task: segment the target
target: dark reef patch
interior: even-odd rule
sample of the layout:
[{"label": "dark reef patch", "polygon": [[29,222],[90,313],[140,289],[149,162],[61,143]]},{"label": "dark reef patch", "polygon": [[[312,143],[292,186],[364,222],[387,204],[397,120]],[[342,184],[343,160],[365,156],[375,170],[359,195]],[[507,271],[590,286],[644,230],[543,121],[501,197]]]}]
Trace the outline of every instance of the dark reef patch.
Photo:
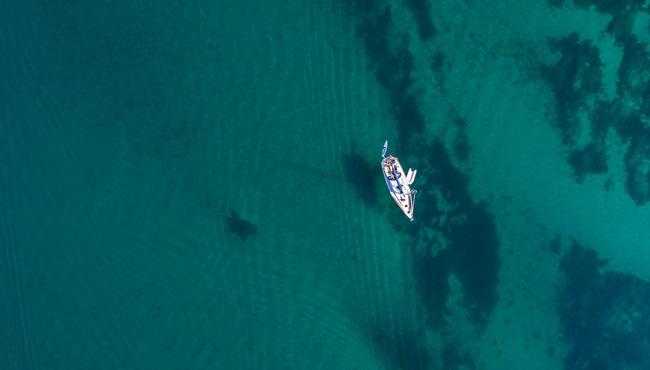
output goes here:
[{"label": "dark reef patch", "polygon": [[644,43],[640,43],[634,35],[627,35],[622,39],[623,53],[623,57],[619,66],[618,75],[617,91],[621,99],[625,100],[627,106],[637,108],[642,114],[646,114],[650,113],[649,90],[650,70],[650,56]]},{"label": "dark reef patch", "polygon": [[[554,93],[556,100],[556,123],[562,134],[563,143],[569,147],[567,162],[573,170],[574,179],[578,182],[583,182],[587,175],[604,174],[608,172],[606,137],[610,123],[602,119],[610,113],[607,106],[602,106],[598,99],[603,89],[602,63],[599,54],[599,50],[588,40],[580,41],[576,32],[565,37],[557,40],[551,40],[549,44],[551,49],[560,53],[560,59],[553,65],[543,65],[541,69],[542,75],[549,83]],[[582,134],[586,129],[590,129],[590,140],[586,143],[580,143]],[[580,116],[580,112],[590,112],[591,122],[583,122]],[[592,106],[597,107],[592,110]]]},{"label": "dark reef patch", "polygon": [[428,161],[432,169],[429,181],[434,185],[439,187],[445,199],[458,204],[458,208],[463,209],[469,206],[473,203],[468,191],[468,180],[459,170],[455,168],[444,146],[441,142],[434,142],[428,149]]},{"label": "dark reef patch", "polygon": [[[498,256],[498,241],[495,222],[484,206],[474,203],[469,194],[467,178],[454,166],[442,142],[435,142],[428,149],[429,166],[421,166],[425,183],[440,190],[447,204],[455,205],[453,209],[447,211],[447,222],[435,226],[448,242],[448,247],[435,256],[430,256],[428,251],[417,253],[414,259],[414,272],[418,282],[418,290],[431,319],[436,320],[444,311],[444,302],[448,293],[447,278],[450,273],[455,274],[462,284],[465,299],[477,325],[484,325],[497,302],[496,290],[500,264]],[[436,218],[440,212],[433,207],[428,212],[418,216],[418,221],[426,225],[435,225]],[[434,294],[431,289],[438,289]]]},{"label": "dark reef patch", "polygon": [[599,13],[606,13],[614,15],[627,12],[632,9],[639,9],[643,4],[645,0],[573,0],[574,4],[579,7],[583,8],[587,8],[593,5]]},{"label": "dark reef patch", "polygon": [[409,41],[406,35],[395,35],[392,25],[391,7],[366,0],[352,1],[349,5],[354,15],[358,20],[357,31],[365,46],[366,53],[379,83],[388,92],[391,105],[391,111],[397,122],[399,137],[403,155],[407,155],[410,141],[413,135],[423,131],[425,124],[425,119],[418,106],[416,98],[411,91],[412,84],[413,58],[409,50]]},{"label": "dark reef patch", "polygon": [[598,257],[593,250],[573,242],[572,246],[562,257],[560,267],[563,277],[563,285],[559,291],[559,304],[558,309],[566,338],[571,342],[571,348],[565,359],[565,369],[646,369],[650,367],[650,284],[631,275],[614,272],[600,272],[606,263]]},{"label": "dark reef patch", "polygon": [[436,35],[436,28],[430,16],[431,12],[431,5],[429,0],[405,0],[406,5],[411,11],[417,25],[417,29],[419,36],[422,41],[427,41]]},{"label": "dark reef patch", "polygon": [[632,113],[628,115],[623,115],[615,117],[611,122],[615,124],[616,131],[618,132],[619,136],[625,140],[629,140],[634,137],[640,133],[645,129],[645,125],[642,121],[640,115],[636,113]]},{"label": "dark reef patch", "polygon": [[[599,259],[594,250],[584,247],[573,241],[569,249],[562,257],[560,263],[560,268],[564,276],[565,284],[561,297],[563,302],[573,299],[582,292],[594,291],[599,282],[600,273],[599,270],[606,265],[606,261]],[[573,324],[579,325],[580,318],[571,316],[579,312],[569,310],[561,312],[566,318],[573,319],[566,323],[570,332],[574,331]],[[573,307],[563,307],[563,309]]]},{"label": "dark reef patch", "polygon": [[386,364],[388,369],[400,369],[427,370],[432,368],[432,359],[430,354],[424,344],[426,343],[422,334],[412,331],[401,331],[390,330],[396,327],[393,325],[381,325],[370,329],[371,342],[379,352]]},{"label": "dark reef patch", "polygon": [[617,92],[620,97],[616,104],[611,104],[602,108],[600,120],[611,119],[614,123],[619,136],[630,143],[624,157],[626,176],[625,190],[637,205],[642,205],[650,201],[650,169],[648,165],[650,158],[650,130],[645,123],[650,117],[650,57],[645,44],[639,43],[634,35],[626,35],[623,39],[623,57],[618,72]]},{"label": "dark reef patch", "polygon": [[599,141],[604,141],[609,131],[611,125],[615,125],[618,118],[618,111],[619,107],[618,100],[615,100],[616,104],[613,102],[601,101],[600,100],[590,112],[591,128],[591,135],[594,140]]},{"label": "dark reef patch", "polygon": [[574,88],[574,84],[580,63],[579,58],[579,54],[574,46],[577,46],[577,34],[572,34],[563,40],[554,40],[550,42],[551,49],[562,52],[561,58],[553,65],[542,65],[540,69],[543,77],[548,81],[556,97],[556,117],[558,126],[562,131],[564,144],[571,143],[578,122],[572,111],[577,110],[579,103],[579,99]]},{"label": "dark reef patch", "polygon": [[471,370],[476,369],[476,365],[474,361],[470,355],[466,353],[459,349],[462,346],[458,343],[447,343],[444,348],[442,354],[443,369],[448,370]]},{"label": "dark reef patch", "polygon": [[354,188],[357,195],[364,203],[370,206],[375,206],[377,203],[377,195],[375,183],[377,169],[368,162],[364,157],[360,155],[356,149],[356,145],[353,145],[350,151],[342,156],[343,169],[346,180],[355,186]]},{"label": "dark reef patch", "polygon": [[[646,127],[638,111],[623,107],[619,98],[611,102],[601,102],[592,113],[592,127],[605,132],[612,125],[622,140],[629,143],[623,159],[626,172],[625,189],[628,195],[637,205],[642,205],[650,201],[650,169],[648,165],[650,158],[650,129]],[[609,181],[608,188],[612,188],[614,184]]]},{"label": "dark reef patch", "polygon": [[491,215],[482,207],[474,205],[465,211],[467,221],[453,226],[449,235],[451,241],[450,258],[451,267],[463,285],[463,291],[475,319],[479,324],[484,325],[497,302],[496,288],[498,281],[499,262],[498,257],[498,243],[495,225]]},{"label": "dark reef patch", "polygon": [[454,145],[453,149],[457,159],[462,162],[466,161],[469,157],[469,153],[470,151],[468,139],[465,133],[465,128],[467,124],[466,120],[459,117],[454,118],[454,125],[457,127],[458,131],[454,140]]},{"label": "dark reef patch", "polygon": [[439,51],[433,55],[430,66],[431,66],[432,71],[436,73],[437,74],[442,72],[444,65],[445,61],[445,57],[443,53]]},{"label": "dark reef patch", "polygon": [[633,35],[626,35],[622,40],[623,56],[618,71],[617,97],[611,101],[600,101],[593,110],[590,116],[592,128],[592,135],[598,142],[602,142],[610,127],[614,128],[621,139],[629,144],[623,160],[626,172],[625,189],[632,200],[638,205],[642,205],[650,201],[650,169],[647,164],[650,157],[650,130],[645,123],[650,117],[650,56],[644,44],[638,42]]},{"label": "dark reef patch", "polygon": [[627,192],[637,205],[641,205],[650,201],[650,129],[645,128],[632,138],[632,141],[625,154],[625,167],[627,175],[625,184]]},{"label": "dark reef patch", "polygon": [[434,77],[438,84],[438,86],[441,91],[445,91],[446,87],[446,81],[444,73],[445,57],[443,53],[438,50],[432,57],[430,65],[431,69],[434,74]]},{"label": "dark reef patch", "polygon": [[624,12],[613,13],[612,18],[608,24],[606,30],[608,33],[612,34],[616,41],[620,43],[623,39],[633,31],[635,16],[632,12],[626,11],[622,11]]},{"label": "dark reef patch", "polygon": [[561,58],[553,65],[541,65],[541,74],[549,83],[556,97],[557,109],[557,123],[562,132],[564,144],[573,145],[580,132],[580,123],[577,113],[580,108],[585,108],[591,97],[602,90],[602,64],[600,60],[598,48],[594,46],[587,40],[580,41],[576,33],[572,33],[566,37],[548,42],[552,51],[560,52]]},{"label": "dark reef patch", "polygon": [[[614,36],[617,45],[623,49],[623,57],[618,67],[617,96],[611,100],[605,100],[600,92],[602,84],[601,62],[596,47],[586,40],[580,41],[575,33],[564,38],[550,42],[551,49],[561,53],[561,59],[553,66],[542,66],[542,74],[547,80],[555,93],[557,105],[557,123],[562,132],[564,142],[569,148],[568,163],[572,166],[575,178],[580,183],[588,174],[602,174],[608,171],[606,162],[607,156],[606,137],[610,128],[614,128],[624,143],[629,144],[624,160],[626,172],[625,190],[638,206],[650,202],[650,171],[647,164],[650,154],[646,121],[650,122],[650,54],[645,43],[639,42],[633,31],[636,15],[642,11],[647,11],[644,0],[573,0],[574,5],[581,8],[594,7],[599,13],[612,15],[606,31]],[[587,112],[591,127],[591,142],[578,143],[583,130],[580,112]],[[562,0],[549,0],[549,5],[562,6],[567,2]],[[614,185],[610,177],[606,189],[612,189]]]},{"label": "dark reef patch", "polygon": [[[612,15],[612,18],[607,27],[607,31],[613,35],[618,40],[622,36],[631,32],[634,22],[634,17],[635,13],[643,8],[645,0],[573,0],[573,4],[580,8],[586,9],[593,7],[600,13]],[[569,1],[565,0],[548,0],[549,5],[556,7],[562,7]]]},{"label": "dark reef patch", "polygon": [[416,287],[423,305],[427,312],[429,323],[436,326],[441,324],[446,311],[445,309],[446,299],[449,291],[448,276],[450,272],[447,263],[448,258],[445,251],[443,251],[434,256],[430,250],[416,254],[413,264],[413,272],[416,282]]},{"label": "dark reef patch", "polygon": [[558,237],[553,238],[549,244],[549,249],[553,254],[558,255],[559,255],[562,249],[562,238],[558,236]]},{"label": "dark reef patch", "polygon": [[240,239],[245,240],[252,236],[257,235],[257,226],[241,217],[238,212],[231,209],[229,215],[226,219],[226,225],[228,230],[238,236]]},{"label": "dark reef patch", "polygon": [[454,152],[459,161],[466,161],[469,157],[469,143],[467,137],[463,132],[459,132],[454,141]]},{"label": "dark reef patch", "polygon": [[599,145],[594,142],[592,142],[583,148],[572,150],[569,155],[568,161],[574,171],[574,176],[578,182],[582,182],[587,174],[599,174],[606,173],[608,170],[606,153],[604,145]]}]

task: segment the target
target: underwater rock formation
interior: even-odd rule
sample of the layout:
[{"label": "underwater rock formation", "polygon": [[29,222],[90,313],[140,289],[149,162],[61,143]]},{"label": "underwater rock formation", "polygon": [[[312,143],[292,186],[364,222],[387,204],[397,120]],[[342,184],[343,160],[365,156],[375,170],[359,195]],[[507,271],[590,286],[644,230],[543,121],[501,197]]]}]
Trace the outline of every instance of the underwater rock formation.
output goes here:
[{"label": "underwater rock formation", "polygon": [[579,41],[577,33],[573,33],[564,38],[549,41],[551,50],[559,52],[562,57],[553,65],[541,65],[541,74],[549,83],[555,95],[557,104],[557,124],[563,134],[563,142],[568,145],[574,145],[577,137],[580,133],[580,121],[578,117],[578,110],[586,107],[591,97],[602,89],[602,74],[601,70],[602,64],[600,60],[598,49],[588,40]]},{"label": "underwater rock formation", "polygon": [[565,368],[573,370],[588,369],[650,369],[650,283],[630,275],[611,271],[601,272],[606,263],[599,259],[593,250],[573,242],[572,246],[561,258],[560,269],[563,276],[563,284],[559,292],[559,313],[564,329],[564,335],[571,344],[571,348],[565,359]]},{"label": "underwater rock formation", "polygon": [[395,32],[392,22],[392,14],[390,6],[367,0],[350,1],[349,5],[354,16],[358,19],[357,32],[365,46],[366,53],[379,83],[388,93],[391,106],[391,111],[397,123],[400,145],[404,157],[408,154],[409,144],[413,135],[423,131],[425,124],[424,117],[417,104],[416,96],[411,92],[413,81],[411,75],[414,68],[414,62],[409,47],[409,40],[407,35],[401,35]]},{"label": "underwater rock formation", "polygon": [[[418,282],[417,288],[428,312],[430,320],[436,323],[444,312],[444,306],[448,291],[447,280],[449,274],[454,274],[461,283],[465,301],[471,312],[475,323],[480,327],[486,323],[498,299],[496,292],[500,263],[498,254],[499,244],[494,220],[484,206],[475,202],[470,195],[468,187],[468,179],[452,163],[447,151],[442,143],[434,142],[428,148],[428,164],[419,168],[420,183],[426,183],[429,187],[438,189],[447,204],[453,204],[454,208],[444,211],[434,206],[422,209],[418,215],[418,223],[435,228],[447,242],[446,248],[432,256],[431,251],[436,249],[435,245],[428,246],[416,252],[414,258],[414,273]],[[429,204],[435,205],[436,201],[433,195],[425,193]],[[446,221],[441,223],[435,221],[444,213]]]},{"label": "underwater rock formation", "polygon": [[252,236],[257,234],[257,226],[241,217],[238,212],[231,209],[229,215],[226,219],[226,225],[228,230],[239,237],[240,239],[245,240]]},{"label": "underwater rock formation", "polygon": [[627,192],[637,205],[641,205],[650,201],[650,129],[646,128],[632,138],[632,141],[625,154],[625,167],[627,174],[625,186]]},{"label": "underwater rock formation", "polygon": [[[573,4],[577,7],[585,9],[593,8],[600,13],[611,15],[611,19],[607,27],[607,31],[613,35],[617,40],[623,35],[630,33],[634,22],[634,16],[637,11],[641,10],[646,0],[572,0]],[[571,1],[568,0],[548,0],[549,5],[556,7],[562,7]]]},{"label": "underwater rock formation", "polygon": [[583,129],[583,125],[579,115],[581,111],[588,110],[602,89],[602,65],[598,49],[588,40],[580,40],[575,32],[560,40],[551,40],[549,43],[552,50],[560,52],[561,58],[553,65],[541,65],[542,75],[549,83],[555,95],[557,105],[556,112],[556,119],[557,125],[561,132],[563,141],[570,149],[567,161],[573,170],[574,176],[578,182],[582,182],[587,174],[601,174],[607,172],[607,153],[605,141],[605,136],[602,132],[592,128],[591,133],[591,141],[586,144],[578,143]]},{"label": "underwater rock formation", "polygon": [[443,365],[445,370],[473,370],[477,368],[475,362],[472,357],[468,354],[462,351],[460,343],[448,343],[443,350],[442,355]]},{"label": "underwater rock formation", "polygon": [[407,329],[394,332],[388,330],[387,328],[394,327],[394,323],[385,323],[388,325],[377,326],[369,330],[371,342],[389,369],[402,369],[425,370],[433,368],[433,359],[429,351],[426,346],[426,341],[422,333],[415,332]]},{"label": "underwater rock formation", "polygon": [[430,16],[431,12],[431,5],[429,0],[405,0],[406,5],[411,11],[417,26],[419,36],[422,41],[427,41],[436,35],[436,29]]},{"label": "underwater rock formation", "polygon": [[608,169],[607,162],[606,151],[604,145],[592,142],[582,148],[572,150],[569,155],[568,161],[574,171],[574,175],[578,182],[582,182],[586,174],[597,174],[606,173]]},{"label": "underwater rock formation", "polygon": [[[616,97],[606,101],[602,93],[602,66],[597,48],[587,40],[580,41],[575,33],[559,40],[551,40],[550,48],[561,53],[560,60],[553,65],[542,65],[542,75],[549,83],[555,94],[557,105],[557,125],[562,132],[563,143],[569,147],[568,163],[572,166],[576,181],[581,182],[589,174],[603,174],[608,171],[606,138],[611,127],[618,134],[622,142],[628,145],[623,161],[626,172],[625,190],[636,205],[642,205],[650,201],[650,144],[648,136],[648,125],[644,122],[650,122],[650,55],[645,44],[638,41],[632,30],[636,15],[642,8],[644,1],[639,0],[617,1],[603,1],[573,0],[576,6],[586,8],[593,6],[599,12],[612,15],[612,19],[607,28],[623,51],[623,56],[617,70]],[[585,120],[591,125],[589,141],[580,143],[583,126]],[[551,5],[562,6],[564,1],[550,0]],[[588,113],[585,118],[581,118],[581,113]]]}]

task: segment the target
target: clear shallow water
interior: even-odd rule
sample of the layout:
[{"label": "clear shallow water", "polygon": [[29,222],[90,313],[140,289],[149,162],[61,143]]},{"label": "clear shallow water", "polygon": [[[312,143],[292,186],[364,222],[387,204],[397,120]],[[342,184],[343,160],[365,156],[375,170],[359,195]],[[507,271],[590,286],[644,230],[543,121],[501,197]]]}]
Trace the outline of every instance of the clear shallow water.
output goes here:
[{"label": "clear shallow water", "polygon": [[[227,1],[187,5],[131,3],[72,4],[64,8],[37,2],[8,3],[0,8],[2,61],[0,236],[1,369],[203,369],[317,368],[460,369],[645,368],[648,364],[649,255],[646,251],[649,183],[647,164],[647,10],[642,4],[549,2],[409,1],[399,2],[330,1],[286,5],[281,2]],[[378,167],[380,146],[388,136],[392,152],[407,166],[418,168],[416,222],[409,225],[386,193]]]}]

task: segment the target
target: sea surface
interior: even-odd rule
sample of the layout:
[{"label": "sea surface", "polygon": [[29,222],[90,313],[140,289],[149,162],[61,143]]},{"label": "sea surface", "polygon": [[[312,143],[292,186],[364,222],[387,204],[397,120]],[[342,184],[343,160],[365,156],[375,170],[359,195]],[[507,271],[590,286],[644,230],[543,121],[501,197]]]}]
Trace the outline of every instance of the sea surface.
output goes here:
[{"label": "sea surface", "polygon": [[[650,12],[646,0],[354,0],[78,1],[8,0],[0,3],[0,370],[153,369],[545,369],[650,369]],[[405,167],[417,168],[415,221],[410,223],[389,196],[379,167],[381,146],[385,139]]]}]

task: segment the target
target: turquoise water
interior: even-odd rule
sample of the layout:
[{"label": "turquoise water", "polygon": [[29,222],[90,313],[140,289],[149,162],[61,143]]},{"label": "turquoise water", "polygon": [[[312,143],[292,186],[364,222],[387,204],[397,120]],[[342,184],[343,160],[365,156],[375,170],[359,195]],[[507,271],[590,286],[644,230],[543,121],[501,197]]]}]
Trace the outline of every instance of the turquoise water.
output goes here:
[{"label": "turquoise water", "polygon": [[[132,1],[57,4],[38,1],[9,1],[0,6],[0,99],[0,319],[0,369],[609,369],[649,367],[650,239],[650,141],[648,93],[650,63],[648,6],[642,1],[398,1],[342,0],[293,2],[225,0],[182,4]],[[386,192],[379,166],[381,144],[389,137],[390,151],[407,167],[418,168],[415,222],[410,224]]]}]

